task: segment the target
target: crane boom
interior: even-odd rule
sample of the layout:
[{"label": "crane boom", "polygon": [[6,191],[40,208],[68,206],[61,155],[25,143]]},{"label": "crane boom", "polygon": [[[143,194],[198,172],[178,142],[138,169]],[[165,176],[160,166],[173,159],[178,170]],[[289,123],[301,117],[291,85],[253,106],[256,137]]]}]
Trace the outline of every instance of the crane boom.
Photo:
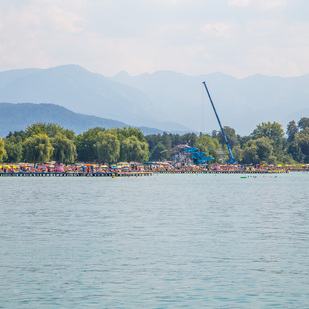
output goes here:
[{"label": "crane boom", "polygon": [[225,140],[229,153],[229,160],[227,162],[232,164],[236,162],[236,159],[234,157],[230,146],[226,135],[224,130],[221,124],[219,117],[217,113],[211,97],[207,87],[206,84],[205,80],[203,83],[207,93],[212,106],[218,122]]},{"label": "crane boom", "polygon": [[152,151],[147,158],[146,161],[150,160],[149,159],[153,154],[159,145],[159,142],[153,149]]}]

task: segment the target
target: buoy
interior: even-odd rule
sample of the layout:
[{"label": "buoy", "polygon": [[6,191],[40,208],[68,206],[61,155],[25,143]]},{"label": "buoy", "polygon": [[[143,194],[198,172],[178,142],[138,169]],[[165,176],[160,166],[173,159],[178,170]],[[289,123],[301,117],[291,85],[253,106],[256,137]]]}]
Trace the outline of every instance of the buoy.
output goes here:
[{"label": "buoy", "polygon": [[115,178],[115,174],[113,172],[112,177],[113,178]]}]

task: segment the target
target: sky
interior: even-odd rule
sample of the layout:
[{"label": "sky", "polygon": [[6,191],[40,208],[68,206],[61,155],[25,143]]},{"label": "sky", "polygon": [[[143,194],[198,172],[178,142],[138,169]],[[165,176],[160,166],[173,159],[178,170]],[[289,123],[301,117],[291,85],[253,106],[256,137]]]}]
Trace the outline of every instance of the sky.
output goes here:
[{"label": "sky", "polygon": [[132,75],[138,75],[146,72],[151,73],[161,70],[169,70],[195,76],[208,73],[221,72],[239,78],[257,74],[286,77],[309,74],[309,0],[303,0],[129,0],[0,0],[0,71],[29,68],[46,68],[68,64],[78,64],[90,71],[111,77],[121,71],[125,71]]}]

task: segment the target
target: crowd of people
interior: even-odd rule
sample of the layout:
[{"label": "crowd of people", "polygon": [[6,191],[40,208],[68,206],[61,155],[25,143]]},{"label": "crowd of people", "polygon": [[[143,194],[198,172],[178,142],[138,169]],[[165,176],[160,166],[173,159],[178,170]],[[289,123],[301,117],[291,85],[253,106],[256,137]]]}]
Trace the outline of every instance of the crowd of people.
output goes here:
[{"label": "crowd of people", "polygon": [[144,167],[135,163],[131,165],[129,163],[123,164],[114,164],[110,165],[106,164],[92,164],[88,163],[68,164],[67,165],[63,164],[48,163],[44,164],[6,164],[2,166],[0,164],[0,173],[62,173],[95,173],[100,172],[104,173],[109,172],[139,171]]},{"label": "crowd of people", "polygon": [[0,173],[80,173],[109,173],[114,172],[118,173],[125,172],[154,172],[167,171],[174,172],[181,171],[185,172],[200,171],[206,171],[239,172],[262,172],[287,171],[285,172],[294,171],[309,171],[309,164],[299,166],[293,165],[287,165],[283,166],[279,164],[278,166],[270,165],[260,165],[256,166],[252,165],[221,165],[217,164],[207,165],[196,165],[192,164],[186,165],[174,165],[169,162],[154,162],[150,163],[124,162],[109,165],[104,163],[100,164],[82,163],[63,165],[65,164],[57,164],[53,162],[52,163],[40,164],[28,164],[24,163],[20,164],[10,164],[0,165]]}]

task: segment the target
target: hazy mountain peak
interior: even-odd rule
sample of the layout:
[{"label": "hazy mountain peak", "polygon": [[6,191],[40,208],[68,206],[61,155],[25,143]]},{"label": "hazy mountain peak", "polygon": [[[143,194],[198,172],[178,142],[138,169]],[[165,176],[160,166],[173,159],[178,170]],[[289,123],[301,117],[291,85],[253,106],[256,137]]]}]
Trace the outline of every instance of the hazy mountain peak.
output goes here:
[{"label": "hazy mountain peak", "polygon": [[62,65],[49,68],[45,69],[45,71],[51,71],[68,72],[73,72],[77,73],[80,72],[84,72],[91,73],[80,65],[72,64],[65,64],[67,65]]},{"label": "hazy mountain peak", "polygon": [[124,71],[121,71],[114,76],[114,77],[125,78],[131,77],[128,72]]}]

